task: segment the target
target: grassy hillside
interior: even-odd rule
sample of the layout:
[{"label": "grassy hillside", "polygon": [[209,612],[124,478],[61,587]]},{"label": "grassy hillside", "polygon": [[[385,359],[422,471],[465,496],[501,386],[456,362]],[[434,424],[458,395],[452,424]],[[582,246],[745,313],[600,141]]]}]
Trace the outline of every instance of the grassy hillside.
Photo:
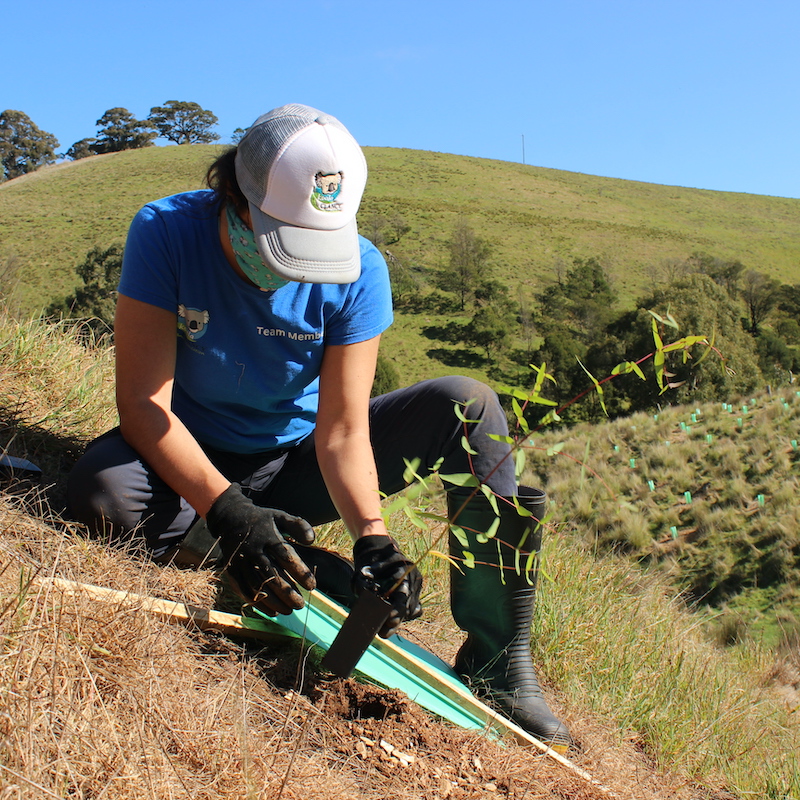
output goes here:
[{"label": "grassy hillside", "polygon": [[[5,712],[1,717],[0,795],[11,797],[103,797],[112,800],[155,800],[166,797],[373,800],[570,797],[597,800],[610,796],[547,760],[516,746],[506,747],[437,722],[391,692],[331,679],[305,649],[233,641],[220,635],[179,628],[144,614],[136,604],[99,604],[82,595],[61,595],[45,579],[64,578],[206,607],[225,602],[212,571],[187,572],[150,563],[134,550],[119,551],[85,537],[59,515],[66,475],[84,440],[113,423],[112,352],[79,346],[74,329],[34,321],[19,322],[0,315],[0,450],[37,461],[46,473],[40,489],[9,481],[0,485],[0,686]],[[800,655],[773,653],[753,641],[722,649],[709,640],[703,618],[687,611],[659,575],[644,577],[616,558],[599,558],[581,542],[588,532],[583,520],[570,510],[569,494],[576,493],[581,504],[626,500],[656,530],[660,506],[647,502],[647,476],[658,473],[660,496],[696,485],[657,465],[660,440],[670,436],[679,462],[692,435],[703,443],[703,461],[754,464],[755,429],[764,429],[765,447],[780,452],[787,431],[777,419],[796,420],[795,400],[774,403],[758,397],[747,435],[733,435],[742,409],[725,418],[704,407],[700,426],[690,417],[696,409],[675,409],[664,419],[641,418],[575,431],[558,462],[577,452],[595,471],[576,469],[570,480],[548,468],[555,512],[548,525],[533,640],[535,661],[554,707],[579,742],[569,757],[623,800],[800,799]],[[447,565],[442,559],[423,558],[425,617],[406,626],[405,634],[449,659],[462,639],[447,611]],[[445,534],[439,524],[420,534],[400,512],[391,519],[392,530],[415,557]],[[346,534],[336,524],[317,530],[321,544],[345,550]],[[540,471],[544,450],[532,451],[529,478]],[[545,450],[565,437],[555,432],[536,440]],[[393,748],[414,759],[405,766],[390,754]],[[768,491],[755,481],[746,492]],[[699,428],[684,432],[681,421]]]},{"label": "grassy hillside", "polygon": [[[428,277],[446,258],[446,241],[459,215],[466,215],[478,234],[494,243],[494,273],[515,292],[533,289],[552,279],[557,260],[599,254],[630,297],[646,284],[649,268],[668,258],[685,258],[698,249],[721,258],[738,258],[787,282],[800,282],[800,200],[683,189],[594,177],[501,162],[409,150],[367,148],[371,177],[359,221],[365,234],[401,216],[403,234],[388,247],[394,256],[421,267]],[[694,426],[695,435],[670,436],[664,413],[657,435],[675,445],[671,450],[656,438],[645,439],[649,453],[661,454],[650,468],[653,491],[625,469],[608,477],[614,488],[599,496],[596,488],[572,490],[578,475],[556,478],[548,465],[540,470],[539,481],[550,484],[559,503],[560,486],[567,486],[563,511],[577,528],[621,550],[665,564],[664,549],[680,565],[682,586],[717,603],[745,604],[743,617],[751,621],[776,604],[790,629],[800,628],[800,595],[779,587],[798,583],[796,534],[784,519],[793,490],[798,484],[796,451],[786,455],[799,416],[764,414],[756,419],[752,407],[737,431],[728,412],[723,427]],[[131,217],[146,200],[198,186],[219,146],[184,146],[129,151],[46,168],[0,186],[0,257],[14,255],[23,263],[16,296],[23,310],[39,307],[75,287],[74,267],[91,247],[122,241]],[[400,308],[394,326],[384,335],[383,350],[397,366],[401,383],[456,372],[486,380],[487,361],[475,351],[432,333],[469,320],[433,302]],[[609,436],[617,436],[616,447],[630,441],[628,458],[639,458],[635,438],[606,426],[599,442],[591,428],[580,428],[571,441],[591,440],[605,470],[628,461],[609,449]],[[751,450],[719,456],[727,472],[701,456],[708,448],[698,431],[750,443]],[[528,386],[531,376],[524,360],[504,381]],[[778,638],[775,613],[769,612],[767,628],[771,641]],[[703,406],[702,424],[721,416],[719,410]],[[764,451],[774,448],[774,458],[764,467]],[[743,468],[733,471],[729,461],[740,456]],[[694,496],[691,504],[678,501],[687,490]],[[751,511],[757,497],[764,497],[764,506]],[[787,395],[793,409],[796,398],[791,390]],[[663,465],[681,465],[674,473]]]},{"label": "grassy hillside", "polygon": [[[624,303],[648,283],[648,271],[667,259],[684,259],[697,250],[742,263],[789,283],[800,281],[800,200],[688,189],[604,178],[504,162],[404,149],[365,148],[371,174],[359,221],[366,234],[375,219],[400,215],[411,229],[389,248],[394,255],[429,271],[441,265],[446,257],[445,243],[457,218],[463,214],[478,234],[492,242],[494,273],[516,292],[541,286],[553,280],[557,264],[579,256],[598,256],[607,268]],[[23,311],[36,311],[56,296],[68,293],[75,285],[73,269],[93,246],[123,241],[130,218],[143,203],[156,197],[199,187],[207,164],[221,149],[216,145],[146,148],[52,166],[0,185],[0,258],[16,257],[23,266],[19,278],[18,301]]]},{"label": "grassy hillside", "polygon": [[792,386],[776,392],[762,392],[747,398],[730,398],[730,402],[668,407],[655,414],[640,413],[598,425],[581,424],[569,430],[549,430],[532,436],[528,454],[532,482],[547,489],[557,521],[579,534],[587,546],[630,555],[633,562],[668,576],[690,601],[715,609],[715,625],[722,642],[760,640],[770,645],[795,646],[800,642],[800,518],[796,501],[800,490],[800,394]]},{"label": "grassy hillside", "polygon": [[201,184],[205,165],[217,150],[213,145],[193,148],[153,148],[98,156],[46,168],[0,185],[0,258],[15,257],[21,264],[16,299],[23,312],[35,312],[46,306],[54,297],[69,293],[78,281],[73,270],[93,246],[107,247],[115,242],[123,242],[132,216],[146,201],[168,194],[197,188]]}]

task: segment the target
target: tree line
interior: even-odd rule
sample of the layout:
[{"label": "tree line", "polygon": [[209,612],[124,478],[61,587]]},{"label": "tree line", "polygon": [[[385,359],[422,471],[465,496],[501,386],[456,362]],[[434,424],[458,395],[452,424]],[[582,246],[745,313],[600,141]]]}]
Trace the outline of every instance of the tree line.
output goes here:
[{"label": "tree line", "polygon": [[[147,119],[139,120],[126,108],[118,107],[107,110],[96,122],[97,134],[80,140],[71,145],[65,153],[56,153],[59,143],[54,135],[39,128],[24,112],[7,109],[0,114],[0,161],[2,165],[2,180],[9,180],[28,173],[62,158],[75,160],[94,155],[152,146],[156,138],[163,138],[176,144],[197,144],[210,143],[221,138],[213,129],[219,120],[212,112],[193,102],[170,100],[162,106],[153,106]],[[238,128],[234,133],[234,138],[240,137],[243,132]]]},{"label": "tree line", "polygon": [[[422,334],[433,342],[427,354],[454,367],[471,367],[506,385],[523,387],[531,377],[530,364],[543,365],[555,380],[547,382],[546,394],[561,407],[589,389],[584,401],[568,408],[561,417],[565,423],[656,409],[663,404],[729,399],[765,386],[791,382],[800,367],[800,285],[783,284],[735,260],[725,260],[703,253],[660,263],[649,270],[649,286],[631,307],[620,308],[608,267],[597,257],[579,257],[555,263],[555,279],[531,293],[513,292],[493,275],[493,246],[477,234],[466,219],[458,219],[449,234],[445,260],[438,269],[411,264],[393,254],[393,247],[412,229],[398,213],[388,217],[372,213],[359,220],[360,229],[384,252],[389,267],[395,306],[407,313],[436,313],[446,318],[444,324],[423,327]],[[72,296],[51,305],[49,315],[87,319],[97,333],[110,332],[123,252],[121,244],[94,248],[75,270],[81,284]],[[665,344],[685,335],[708,335],[717,353],[701,360],[701,349],[684,362],[680,353],[668,357],[664,375],[670,390],[666,395],[652,377],[644,382],[630,374],[605,385],[602,400],[592,389],[591,375],[602,381],[619,364],[638,360],[654,351],[653,320]],[[394,388],[400,379],[390,360],[381,364],[383,389]],[[447,348],[434,347],[436,341],[449,344]]]},{"label": "tree line", "polygon": [[[668,404],[729,399],[763,387],[793,383],[800,366],[800,285],[784,284],[740,262],[700,252],[652,265],[647,271],[648,285],[631,307],[621,308],[608,263],[591,255],[556,261],[554,281],[526,292],[519,286],[512,290],[494,275],[492,244],[475,233],[466,218],[457,220],[447,241],[447,258],[438,270],[423,269],[405,264],[387,252],[396,306],[407,310],[434,311],[452,316],[445,324],[422,329],[426,337],[449,344],[450,348],[429,348],[428,354],[453,366],[472,367],[505,384],[519,387],[532,378],[530,364],[543,365],[554,380],[546,382],[546,395],[562,407],[581,394],[584,400],[567,408],[561,418],[566,423],[649,410]],[[592,381],[607,378],[619,364],[636,361],[654,352],[653,322],[665,344],[687,335],[707,335],[713,347],[713,356],[702,358],[702,347],[684,360],[682,352],[668,356],[664,375],[667,394],[651,376],[646,382],[632,375],[614,379],[604,386],[602,396],[594,390]]]}]

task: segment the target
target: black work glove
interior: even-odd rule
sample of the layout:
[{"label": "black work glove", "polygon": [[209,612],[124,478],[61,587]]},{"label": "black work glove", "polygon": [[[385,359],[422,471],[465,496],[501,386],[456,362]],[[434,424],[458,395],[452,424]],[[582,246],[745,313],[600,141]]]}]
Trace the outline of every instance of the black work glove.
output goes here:
[{"label": "black work glove", "polygon": [[243,494],[239,485],[233,483],[213,504],[206,517],[208,529],[219,541],[224,558],[224,567],[235,588],[243,598],[270,616],[286,614],[303,607],[304,601],[292,581],[309,590],[317,586],[314,576],[283,536],[288,536],[303,544],[311,544],[315,538],[313,528],[304,520],[281,511],[257,506]]},{"label": "black work glove", "polygon": [[416,567],[399,549],[396,543],[391,537],[383,535],[369,535],[355,540],[353,551],[355,572],[353,580],[354,591],[358,594],[365,590],[374,592],[386,598],[393,608],[379,633],[381,637],[388,638],[403,621],[420,617],[422,613],[420,598],[422,586],[422,576]]}]

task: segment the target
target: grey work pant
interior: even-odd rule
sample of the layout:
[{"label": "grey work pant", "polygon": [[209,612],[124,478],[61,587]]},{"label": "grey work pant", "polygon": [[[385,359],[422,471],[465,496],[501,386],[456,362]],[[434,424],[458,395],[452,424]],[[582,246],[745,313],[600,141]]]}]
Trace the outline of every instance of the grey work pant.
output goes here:
[{"label": "grey work pant", "polygon": [[[461,377],[430,379],[370,400],[371,435],[381,491],[389,496],[403,489],[404,459],[420,459],[422,475],[441,457],[440,474],[473,472],[499,495],[508,496],[516,493],[513,458],[508,458],[510,447],[486,436],[490,434],[508,434],[506,417],[495,393],[479,381]],[[179,543],[199,515],[148,466],[115,428],[92,442],[70,474],[68,489],[69,510],[73,518],[87,525],[92,533],[120,540],[142,535],[155,558]],[[256,504],[279,509],[306,519],[313,527],[339,518],[328,494],[317,463],[313,434],[289,449],[256,454],[238,454],[203,447],[211,461],[230,481],[239,483]],[[467,431],[470,447],[478,455],[469,455],[463,445],[464,425],[454,413],[454,403],[463,403],[473,400],[466,410]]]}]

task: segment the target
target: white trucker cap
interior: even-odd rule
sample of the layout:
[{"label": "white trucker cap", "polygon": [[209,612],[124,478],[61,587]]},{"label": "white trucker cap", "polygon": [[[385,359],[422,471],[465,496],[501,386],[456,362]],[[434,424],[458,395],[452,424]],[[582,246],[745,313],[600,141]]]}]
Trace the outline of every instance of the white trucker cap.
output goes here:
[{"label": "white trucker cap", "polygon": [[361,268],[355,216],[365,188],[367,167],[363,152],[353,137],[337,119],[307,106],[292,104],[275,109],[259,117],[239,141],[235,163],[237,181],[249,204],[254,234],[262,259],[277,275],[287,280],[311,283],[351,283],[359,277]]}]

